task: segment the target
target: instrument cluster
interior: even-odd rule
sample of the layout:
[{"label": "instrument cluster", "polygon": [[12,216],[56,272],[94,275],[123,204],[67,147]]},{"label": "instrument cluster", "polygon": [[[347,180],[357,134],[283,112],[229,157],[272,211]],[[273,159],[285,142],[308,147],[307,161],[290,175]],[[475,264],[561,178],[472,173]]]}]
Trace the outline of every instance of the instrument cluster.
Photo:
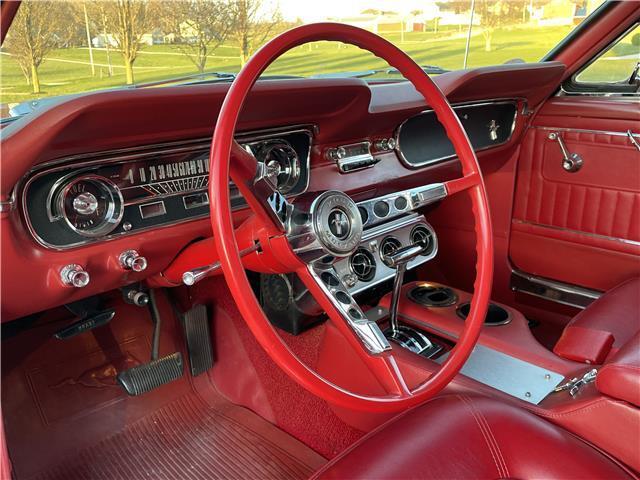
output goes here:
[{"label": "instrument cluster", "polygon": [[[176,144],[166,144],[144,148],[65,159],[34,172],[28,179],[22,193],[23,205],[28,226],[35,239],[48,248],[65,249],[138,232],[151,228],[190,220],[208,215],[209,141],[203,140]],[[284,196],[293,196],[306,191],[309,179],[309,162],[312,137],[311,129],[301,128],[295,130],[273,131],[237,135],[236,140],[270,169],[277,171],[278,189]],[[245,204],[234,184],[230,183],[232,208],[240,208]]]}]

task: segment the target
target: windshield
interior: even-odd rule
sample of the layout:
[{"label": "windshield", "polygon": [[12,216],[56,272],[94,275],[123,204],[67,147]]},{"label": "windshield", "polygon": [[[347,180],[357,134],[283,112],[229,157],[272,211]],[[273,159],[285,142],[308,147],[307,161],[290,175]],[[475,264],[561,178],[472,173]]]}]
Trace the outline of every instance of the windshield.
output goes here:
[{"label": "windshield", "polygon": [[[318,2],[295,0],[161,0],[64,1],[24,0],[20,7],[1,50],[0,61],[0,117],[24,115],[47,103],[47,97],[57,97],[101,89],[219,81],[230,81],[254,51],[278,33],[297,25],[318,21],[337,21],[364,28],[379,34],[403,49],[431,75],[453,70],[500,64],[538,61],[602,2],[598,0],[448,0],[325,0]],[[295,76],[325,78],[358,77],[373,81],[403,80],[398,73],[381,60],[357,48],[334,42],[318,42],[296,48],[277,60],[264,74],[265,79]]]}]

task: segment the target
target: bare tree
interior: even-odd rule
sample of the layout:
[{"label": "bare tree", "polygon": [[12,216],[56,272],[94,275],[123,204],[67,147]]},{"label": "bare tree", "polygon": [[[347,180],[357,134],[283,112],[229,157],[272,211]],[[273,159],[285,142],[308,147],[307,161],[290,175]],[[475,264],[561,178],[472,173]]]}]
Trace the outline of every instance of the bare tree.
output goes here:
[{"label": "bare tree", "polygon": [[67,3],[38,0],[26,0],[22,3],[12,24],[6,44],[7,50],[17,61],[28,83],[32,85],[33,93],[39,94],[41,90],[39,74],[39,68],[48,53],[53,49],[63,44],[69,35],[69,24],[63,19],[68,18]]},{"label": "bare tree", "polygon": [[232,12],[228,0],[183,0],[183,1],[163,3],[161,22],[165,31],[171,32],[180,37],[180,42],[175,46],[192,61],[200,73],[204,72],[209,55],[223,43],[227,38],[232,25]]},{"label": "bare tree", "polygon": [[145,0],[116,0],[105,3],[104,16],[106,23],[123,58],[125,68],[127,84],[133,84],[134,78],[133,65],[143,44],[143,35],[148,33],[156,19],[153,14],[153,4]]},{"label": "bare tree", "polygon": [[234,38],[238,44],[240,49],[240,61],[243,66],[249,57],[254,51],[282,28],[283,21],[278,7],[268,8],[266,4],[261,0],[231,0],[230,6],[232,17],[232,22],[230,32],[230,36]]},{"label": "bare tree", "polygon": [[478,15],[480,16],[480,24],[482,28],[482,34],[485,40],[485,51],[489,53],[492,49],[492,40],[495,29],[510,23],[516,23],[522,16],[523,4],[505,0],[480,0],[476,2]]}]

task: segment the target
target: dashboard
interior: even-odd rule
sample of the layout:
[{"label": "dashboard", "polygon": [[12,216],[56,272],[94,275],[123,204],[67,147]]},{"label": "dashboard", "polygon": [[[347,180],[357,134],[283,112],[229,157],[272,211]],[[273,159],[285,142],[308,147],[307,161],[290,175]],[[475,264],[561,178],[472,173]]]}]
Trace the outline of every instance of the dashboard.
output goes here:
[{"label": "dashboard", "polygon": [[[2,322],[145,280],[157,286],[179,285],[184,271],[217,261],[208,218],[208,158],[214,118],[224,99],[228,84],[93,93],[60,103],[2,128],[2,174],[0,181],[2,244]],[[239,120],[236,140],[278,174],[278,190],[293,202],[313,198],[330,189],[345,192],[358,204],[365,235],[356,256],[340,259],[337,268],[352,293],[359,293],[393,275],[393,270],[384,264],[380,253],[414,241],[418,235],[430,238],[437,253],[437,236],[421,211],[416,216],[402,207],[412,198],[386,198],[394,192],[407,192],[418,186],[444,181],[462,174],[450,143],[421,96],[406,83],[371,85],[357,79],[259,81],[249,96]],[[505,159],[515,151],[533,103],[545,96],[539,90],[555,85],[564,68],[559,65],[492,67],[469,78],[470,72],[439,75],[439,87],[448,95],[479,156]],[[61,271],[68,265],[81,266],[92,278],[83,288],[73,288],[61,281]],[[134,249],[149,262],[144,272],[122,268],[121,255]],[[237,225],[247,216],[243,199],[230,184]],[[494,81],[478,83],[477,76],[490,76]],[[23,301],[33,288],[42,293]],[[429,260],[428,254],[418,259],[414,266]],[[200,253],[191,256],[182,254],[192,248]],[[496,101],[496,84],[502,85]],[[385,200],[371,204],[368,199]]]},{"label": "dashboard", "polygon": [[[29,178],[22,192],[22,203],[28,228],[36,241],[46,248],[66,249],[137,233],[150,229],[204,217],[209,214],[208,184],[210,143],[207,138],[193,141],[169,144],[62,159],[39,168]],[[340,174],[348,174],[373,167],[383,158],[381,154],[394,152],[408,168],[418,168],[455,158],[453,147],[432,111],[426,111],[405,120],[397,127],[394,136],[327,148],[324,155],[328,160],[335,161]],[[305,192],[309,184],[313,125],[246,133],[238,136],[237,141],[270,169],[277,171],[277,189],[288,199]],[[476,150],[499,146],[509,141],[517,121],[517,100],[460,105],[454,107]],[[382,202],[370,211],[360,210],[365,226],[383,221],[397,205]],[[235,186],[230,183],[232,209],[242,208],[245,203]]]}]

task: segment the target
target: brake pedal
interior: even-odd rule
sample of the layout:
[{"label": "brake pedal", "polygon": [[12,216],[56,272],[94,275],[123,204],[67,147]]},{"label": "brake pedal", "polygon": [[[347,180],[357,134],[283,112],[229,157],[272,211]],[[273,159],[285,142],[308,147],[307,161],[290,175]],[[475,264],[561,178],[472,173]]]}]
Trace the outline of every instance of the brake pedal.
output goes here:
[{"label": "brake pedal", "polygon": [[117,373],[117,381],[130,396],[136,396],[147,392],[177,379],[181,377],[183,373],[183,362],[181,352],[177,352],[139,366]]},{"label": "brake pedal", "polygon": [[149,294],[148,305],[154,326],[151,350],[151,360],[149,363],[140,365],[118,373],[117,378],[118,383],[123,387],[127,394],[134,396],[142,394],[160,386],[180,378],[183,374],[183,365],[182,354],[178,352],[159,358],[159,353],[161,326],[161,318],[156,299],[155,291],[150,289]]},{"label": "brake pedal", "polygon": [[205,305],[197,305],[183,315],[183,323],[187,345],[191,375],[195,377],[211,368],[213,364],[213,356],[207,309]]}]

